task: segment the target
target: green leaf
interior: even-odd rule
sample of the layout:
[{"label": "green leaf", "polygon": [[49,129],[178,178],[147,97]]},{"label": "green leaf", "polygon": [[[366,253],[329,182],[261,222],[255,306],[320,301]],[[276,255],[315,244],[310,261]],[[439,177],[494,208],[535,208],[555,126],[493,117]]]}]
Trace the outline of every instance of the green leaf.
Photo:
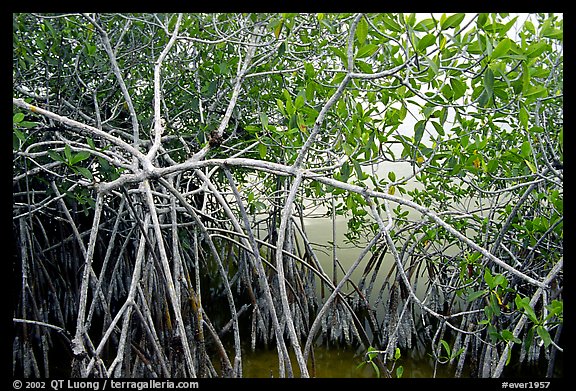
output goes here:
[{"label": "green leaf", "polygon": [[524,141],[521,147],[521,153],[520,153],[523,158],[526,158],[530,156],[532,151],[532,149],[529,141]]},{"label": "green leaf", "polygon": [[427,18],[422,20],[415,25],[414,28],[415,31],[428,31],[435,28],[436,24],[435,20],[431,18]]},{"label": "green leaf", "polygon": [[395,360],[398,360],[401,356],[401,352],[399,348],[397,347],[396,346],[394,357]]},{"label": "green leaf", "polygon": [[414,129],[415,133],[414,138],[414,144],[418,145],[422,139],[425,128],[426,122],[427,121],[421,120],[415,124]]},{"label": "green leaf", "polygon": [[440,124],[435,122],[431,122],[434,127],[436,131],[440,136],[444,136],[445,134],[445,132],[443,126]]},{"label": "green leaf", "polygon": [[506,38],[501,41],[498,44],[494,49],[491,56],[493,60],[501,57],[507,54],[510,49],[512,45],[512,41],[508,38]]},{"label": "green leaf", "polygon": [[529,115],[527,109],[523,106],[522,106],[519,111],[519,118],[520,122],[524,129],[527,129],[528,127]]},{"label": "green leaf", "polygon": [[533,163],[526,159],[524,160],[526,164],[532,173],[532,174],[536,174],[537,171],[536,168]]},{"label": "green leaf", "polygon": [[477,26],[480,28],[482,28],[486,23],[488,19],[488,14],[486,13],[481,13],[478,17],[477,22]]},{"label": "green leaf", "polygon": [[533,309],[530,305],[529,300],[529,298],[525,297],[526,298],[521,298],[518,294],[515,299],[515,304],[518,309],[522,309],[525,314],[532,322],[537,324],[539,322]]},{"label": "green leaf", "polygon": [[18,139],[19,140],[22,142],[24,142],[25,141],[27,136],[21,131],[17,129],[14,129],[14,133]]},{"label": "green leaf", "polygon": [[453,99],[458,99],[464,95],[467,89],[466,84],[459,79],[455,78],[451,78],[453,79],[450,79],[450,84],[454,92],[454,96]]},{"label": "green leaf", "polygon": [[64,158],[58,153],[56,151],[50,150],[49,149],[48,154],[52,160],[56,161],[57,162],[65,162]]},{"label": "green leaf", "polygon": [[368,24],[365,18],[366,17],[362,17],[359,22],[356,29],[356,37],[361,46],[362,45],[363,45],[367,38],[368,32]]},{"label": "green leaf", "polygon": [[348,161],[344,162],[341,168],[340,174],[340,178],[339,180],[346,183],[350,175],[350,167]]},{"label": "green leaf", "polygon": [[402,32],[402,28],[395,19],[397,14],[383,14],[383,23],[386,28],[397,32]]},{"label": "green leaf", "polygon": [[369,346],[367,350],[368,360],[371,361],[375,358],[377,357],[378,353],[377,349],[371,346]]},{"label": "green leaf", "polygon": [[261,159],[263,159],[266,157],[267,151],[267,147],[265,143],[260,142],[258,148],[259,154]]},{"label": "green leaf", "polygon": [[495,286],[501,286],[505,289],[508,285],[508,281],[505,276],[501,274],[496,274],[498,275],[494,276],[494,282]]},{"label": "green leaf", "polygon": [[15,113],[13,117],[13,123],[16,124],[20,123],[25,117],[24,113]]},{"label": "green leaf", "polygon": [[512,356],[511,352],[512,354],[512,349],[508,349],[507,358],[505,363],[505,367],[506,365],[507,367],[510,362]]},{"label": "green leaf", "polygon": [[446,341],[442,339],[440,341],[446,352],[448,358],[449,357],[451,356],[451,349],[447,341]]},{"label": "green leaf", "polygon": [[495,282],[494,284],[494,279],[488,267],[485,268],[484,276],[484,280],[491,290],[495,288],[496,286]]},{"label": "green leaf", "polygon": [[487,90],[483,90],[478,99],[478,103],[480,107],[486,107],[490,99],[490,95]]},{"label": "green leaf", "polygon": [[358,50],[356,56],[356,58],[361,58],[368,57],[375,53],[379,46],[374,44],[368,44],[361,46]]},{"label": "green leaf", "polygon": [[511,331],[504,329],[506,330],[502,330],[500,334],[506,341],[511,341],[515,343],[521,344],[522,342],[519,338],[515,337]]},{"label": "green leaf", "polygon": [[286,115],[285,106],[283,102],[279,99],[276,100],[277,106],[280,112],[284,115]]},{"label": "green leaf", "polygon": [[439,65],[431,58],[427,56],[424,56],[426,60],[426,61],[432,70],[435,76],[436,75],[437,75],[439,71]]},{"label": "green leaf", "polygon": [[545,37],[553,39],[563,40],[563,30],[558,29],[555,29],[548,31],[542,35]]},{"label": "green leaf", "polygon": [[268,125],[268,119],[267,115],[263,112],[260,112],[259,116],[260,118],[263,129],[266,129]]},{"label": "green leaf", "polygon": [[71,166],[72,165],[76,165],[75,164],[90,157],[90,153],[87,151],[81,151],[77,154],[73,155],[70,161]]},{"label": "green leaf", "polygon": [[282,57],[284,55],[286,48],[286,44],[287,43],[283,42],[279,45],[277,55],[278,57]]},{"label": "green leaf", "polygon": [[294,106],[295,110],[298,110],[304,106],[305,101],[304,96],[300,95],[298,95],[295,100],[294,102]]},{"label": "green leaf", "polygon": [[369,64],[363,61],[359,60],[357,60],[356,63],[361,72],[368,74],[372,74],[373,72],[372,66]]},{"label": "green leaf", "polygon": [[489,68],[487,68],[484,75],[484,85],[485,89],[490,96],[493,94],[494,80],[494,76],[493,71]]},{"label": "green leaf", "polygon": [[19,126],[25,128],[29,129],[32,128],[36,127],[38,124],[38,122],[30,121],[23,121],[19,123]]},{"label": "green leaf", "polygon": [[396,370],[396,374],[397,378],[401,378],[403,375],[404,370],[403,366],[398,366]]},{"label": "green leaf", "polygon": [[417,50],[421,52],[422,52],[428,47],[435,43],[436,37],[436,36],[432,34],[427,34],[418,41],[417,46]]},{"label": "green leaf", "polygon": [[293,104],[292,100],[289,96],[286,100],[285,106],[286,108],[286,113],[291,116],[295,113],[295,108]]},{"label": "green leaf", "polygon": [[537,333],[543,341],[546,348],[551,344],[551,339],[550,335],[548,331],[544,326],[540,325],[536,327],[536,331]]},{"label": "green leaf", "polygon": [[466,300],[468,301],[466,302],[471,302],[483,296],[489,292],[486,290],[480,290],[482,291],[471,292],[473,293],[469,294]]},{"label": "green leaf", "polygon": [[393,171],[389,171],[388,174],[388,179],[389,177],[390,181],[395,182],[396,180],[396,176],[394,172]]},{"label": "green leaf", "polygon": [[562,316],[563,312],[563,301],[555,300],[553,300],[550,304],[545,307],[550,311],[547,317],[547,319],[548,319],[554,316]]},{"label": "green leaf", "polygon": [[87,179],[92,180],[93,178],[93,176],[90,170],[84,167],[75,167],[74,169]]},{"label": "green leaf", "polygon": [[441,23],[441,29],[446,29],[455,27],[459,25],[463,19],[464,19],[465,15],[464,13],[458,13],[453,15],[452,15],[447,18],[442,22]]},{"label": "green leaf", "polygon": [[487,172],[489,173],[493,173],[498,169],[499,165],[499,160],[495,159],[493,159],[489,161],[487,165]]},{"label": "green leaf", "polygon": [[284,18],[282,18],[277,24],[274,29],[274,34],[277,39],[279,38],[284,22]]},{"label": "green leaf", "polygon": [[382,377],[380,375],[380,371],[378,367],[374,362],[370,361],[371,364],[376,373],[376,374],[378,378]]},{"label": "green leaf", "polygon": [[71,161],[72,156],[71,151],[70,145],[66,144],[64,150],[64,154],[66,159],[69,164],[72,164]]},{"label": "green leaf", "polygon": [[353,162],[357,177],[359,180],[363,180],[367,178],[367,176],[365,175],[359,162],[357,159],[353,159],[355,160]]},{"label": "green leaf", "polygon": [[540,41],[532,44],[526,49],[525,54],[528,58],[532,58],[537,57],[545,51],[549,49],[549,45],[545,42],[544,41]]},{"label": "green leaf", "polygon": [[545,86],[541,85],[536,85],[532,86],[528,86],[523,92],[524,96],[528,98],[539,98],[547,96],[547,90]]}]

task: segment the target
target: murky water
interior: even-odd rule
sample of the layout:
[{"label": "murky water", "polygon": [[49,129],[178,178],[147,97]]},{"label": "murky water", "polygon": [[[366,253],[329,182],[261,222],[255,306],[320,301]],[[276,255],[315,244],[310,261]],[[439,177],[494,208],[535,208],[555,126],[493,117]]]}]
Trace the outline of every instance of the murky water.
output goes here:
[{"label": "murky water", "polygon": [[[362,353],[352,348],[334,347],[328,348],[319,346],[315,350],[315,378],[377,378],[376,372],[369,364],[358,367],[363,361]],[[278,359],[276,349],[260,349],[254,352],[249,351],[243,352],[243,376],[249,378],[263,378],[278,377]],[[434,370],[432,360],[416,359],[408,357],[402,357],[396,362],[396,367],[400,365],[404,368],[403,377],[410,378],[434,378]],[[452,377],[453,369],[439,365],[436,371],[436,377]],[[292,363],[295,373],[295,377],[299,375],[298,364],[292,355]],[[388,368],[392,369],[392,363],[388,363]],[[310,365],[309,370],[312,376]]]}]

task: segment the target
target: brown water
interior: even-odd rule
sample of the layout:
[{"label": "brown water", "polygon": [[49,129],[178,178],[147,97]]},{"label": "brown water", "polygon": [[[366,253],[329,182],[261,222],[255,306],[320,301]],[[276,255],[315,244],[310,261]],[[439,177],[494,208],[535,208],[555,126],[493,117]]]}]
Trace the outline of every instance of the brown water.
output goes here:
[{"label": "brown water", "polygon": [[[321,378],[375,378],[376,374],[373,368],[368,364],[358,368],[363,358],[361,352],[357,353],[353,348],[335,348],[317,347],[315,350],[316,372],[314,377]],[[247,378],[275,378],[279,376],[278,367],[277,349],[260,349],[255,352],[247,351],[243,352],[243,375]],[[401,357],[396,364],[404,366],[404,378],[434,378],[434,369],[431,361],[414,359],[407,357]],[[452,377],[454,370],[446,366],[439,365],[435,377]],[[291,360],[295,376],[300,376],[297,363],[291,352]],[[392,368],[392,364],[389,362],[388,368]],[[310,365],[309,370],[312,376]]]}]

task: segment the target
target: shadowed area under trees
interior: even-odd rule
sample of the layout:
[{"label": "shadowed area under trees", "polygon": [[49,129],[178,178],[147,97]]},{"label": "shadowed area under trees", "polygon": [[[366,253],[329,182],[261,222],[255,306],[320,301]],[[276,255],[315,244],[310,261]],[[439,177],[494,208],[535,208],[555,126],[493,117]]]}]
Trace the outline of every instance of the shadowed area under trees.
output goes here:
[{"label": "shadowed area under trees", "polygon": [[[374,368],[375,377],[411,377],[402,367],[402,357],[413,351],[432,358],[434,369],[447,368],[454,376],[495,377],[524,375],[561,376],[563,303],[563,18],[554,14],[40,14],[13,14],[13,280],[13,375],[28,377],[242,377],[245,349],[276,348],[280,377],[315,377],[315,349],[319,343],[358,347],[361,362]],[[338,257],[341,242],[312,243],[306,220],[323,218],[328,232],[339,215],[347,219],[346,243],[358,247],[358,258],[344,261]],[[319,246],[329,254],[330,266],[319,260]]]}]

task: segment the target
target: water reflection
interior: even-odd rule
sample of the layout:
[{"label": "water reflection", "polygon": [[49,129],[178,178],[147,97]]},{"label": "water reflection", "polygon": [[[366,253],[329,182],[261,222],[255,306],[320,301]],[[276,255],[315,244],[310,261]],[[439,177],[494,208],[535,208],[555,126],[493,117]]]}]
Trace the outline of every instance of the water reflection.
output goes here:
[{"label": "water reflection", "polygon": [[[314,349],[316,378],[376,378],[375,372],[369,365],[365,365],[360,368],[357,367],[362,361],[362,352],[352,348],[320,346]],[[243,372],[245,378],[263,378],[278,377],[278,359],[276,349],[259,349],[255,352],[248,350],[243,353]],[[397,364],[404,367],[404,377],[415,378],[434,378],[434,369],[431,360],[402,357]],[[452,373],[444,366],[438,366],[435,377],[452,377]],[[299,376],[298,366],[291,350],[291,359],[296,376]]]}]

